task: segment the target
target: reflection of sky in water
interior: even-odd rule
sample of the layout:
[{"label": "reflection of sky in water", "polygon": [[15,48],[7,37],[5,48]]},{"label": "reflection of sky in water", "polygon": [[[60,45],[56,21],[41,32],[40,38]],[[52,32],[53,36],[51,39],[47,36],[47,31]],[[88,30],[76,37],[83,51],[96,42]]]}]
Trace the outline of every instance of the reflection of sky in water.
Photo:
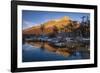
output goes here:
[{"label": "reflection of sky in water", "polygon": [[45,51],[45,50],[35,47],[32,46],[27,44],[24,44],[22,48],[23,48],[22,54],[23,58],[23,62],[27,62],[38,61],[49,61],[62,60],[69,60],[78,59],[82,59],[81,53],[79,52],[77,52],[73,53],[73,55],[66,57],[65,57],[54,52]]}]

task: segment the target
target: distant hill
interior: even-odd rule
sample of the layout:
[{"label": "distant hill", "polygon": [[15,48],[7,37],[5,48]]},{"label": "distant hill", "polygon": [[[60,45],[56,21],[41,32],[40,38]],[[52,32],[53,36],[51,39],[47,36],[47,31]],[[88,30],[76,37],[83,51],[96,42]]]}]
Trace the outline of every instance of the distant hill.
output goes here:
[{"label": "distant hill", "polygon": [[[80,27],[80,24],[78,22],[74,22],[71,20],[72,19],[66,16],[65,16],[59,19],[52,20],[44,23],[39,26],[34,26],[23,30],[23,34],[32,34],[39,35],[43,33],[46,34],[51,34],[55,32],[55,31],[58,32],[62,31],[66,32],[70,32],[74,30],[71,29],[76,29]],[[69,28],[70,28],[70,29],[69,30]]]}]

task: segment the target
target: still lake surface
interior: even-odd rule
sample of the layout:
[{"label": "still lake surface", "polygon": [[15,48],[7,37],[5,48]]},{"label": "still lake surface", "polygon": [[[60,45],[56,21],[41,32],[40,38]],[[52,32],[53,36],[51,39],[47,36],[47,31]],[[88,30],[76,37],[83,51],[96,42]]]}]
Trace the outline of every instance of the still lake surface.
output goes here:
[{"label": "still lake surface", "polygon": [[36,43],[31,42],[33,43],[27,43],[23,44],[22,49],[22,61],[25,62],[31,62],[46,61],[50,61],[65,60],[76,60],[85,59],[89,59],[90,55],[89,57],[89,52],[85,51],[75,51],[72,53],[68,53],[70,52],[66,49],[68,48],[58,48],[52,47],[49,45],[47,44],[49,43],[45,43],[44,47],[45,45],[45,48],[40,48],[40,44],[41,45],[38,41],[38,43],[34,42]]}]

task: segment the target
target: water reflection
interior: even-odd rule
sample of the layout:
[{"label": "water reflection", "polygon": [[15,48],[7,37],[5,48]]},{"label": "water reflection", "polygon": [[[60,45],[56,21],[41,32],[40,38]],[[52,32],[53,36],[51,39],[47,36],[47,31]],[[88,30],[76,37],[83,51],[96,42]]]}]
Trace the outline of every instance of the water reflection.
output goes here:
[{"label": "water reflection", "polygon": [[70,55],[70,53],[68,49],[69,48],[61,48],[52,46],[49,44],[47,43],[49,42],[43,42],[45,43],[41,42],[28,42],[28,44],[30,44],[34,46],[38,46],[40,49],[45,50],[50,52],[54,52],[55,53],[66,57]]},{"label": "water reflection", "polygon": [[90,57],[89,48],[83,47],[78,47],[80,46],[76,47],[77,45],[78,44],[79,46],[79,42],[74,46],[73,44],[72,47],[69,47],[69,44],[67,44],[68,46],[60,48],[61,47],[56,47],[51,45],[47,42],[25,42],[25,44],[23,44],[23,52],[22,50],[23,54],[22,57],[23,55],[23,62],[27,62],[40,61],[49,61],[64,60],[70,60],[85,59],[89,59]]}]

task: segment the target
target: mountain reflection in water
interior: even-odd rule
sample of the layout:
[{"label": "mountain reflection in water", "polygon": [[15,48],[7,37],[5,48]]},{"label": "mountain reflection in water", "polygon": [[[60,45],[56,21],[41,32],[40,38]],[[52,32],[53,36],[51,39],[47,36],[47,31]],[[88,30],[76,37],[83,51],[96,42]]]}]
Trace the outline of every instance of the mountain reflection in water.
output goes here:
[{"label": "mountain reflection in water", "polygon": [[77,50],[70,51],[70,49],[65,47],[66,48],[60,48],[52,46],[46,42],[45,43],[41,42],[25,42],[27,43],[23,44],[22,49],[22,61],[24,62],[28,62],[43,61],[49,61],[64,60],[70,60],[85,59],[89,59],[90,55],[89,57],[89,51],[77,51],[79,50],[75,51]]}]

